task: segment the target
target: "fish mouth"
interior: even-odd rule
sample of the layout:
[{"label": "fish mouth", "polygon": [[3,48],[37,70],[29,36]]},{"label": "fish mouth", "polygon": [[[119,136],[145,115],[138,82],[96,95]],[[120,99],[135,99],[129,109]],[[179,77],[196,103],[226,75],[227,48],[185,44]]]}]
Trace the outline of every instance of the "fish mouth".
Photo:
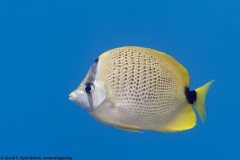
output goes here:
[{"label": "fish mouth", "polygon": [[90,112],[94,110],[93,104],[90,104],[89,100],[88,99],[88,95],[82,91],[76,90],[74,91],[69,94],[69,98],[67,98],[80,106],[88,112]]},{"label": "fish mouth", "polygon": [[77,94],[75,92],[71,92],[69,95],[69,100],[73,101],[77,99]]}]

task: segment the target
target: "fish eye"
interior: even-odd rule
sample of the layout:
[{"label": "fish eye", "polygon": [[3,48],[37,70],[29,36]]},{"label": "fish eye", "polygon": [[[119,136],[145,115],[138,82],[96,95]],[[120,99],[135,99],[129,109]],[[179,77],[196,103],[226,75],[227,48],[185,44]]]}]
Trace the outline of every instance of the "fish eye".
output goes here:
[{"label": "fish eye", "polygon": [[93,92],[95,87],[94,86],[92,83],[86,83],[84,88],[86,93],[89,93]]}]

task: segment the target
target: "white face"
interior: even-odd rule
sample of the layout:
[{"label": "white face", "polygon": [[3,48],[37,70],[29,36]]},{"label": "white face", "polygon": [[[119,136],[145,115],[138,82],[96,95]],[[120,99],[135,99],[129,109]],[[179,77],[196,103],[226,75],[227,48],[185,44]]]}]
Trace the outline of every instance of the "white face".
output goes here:
[{"label": "white face", "polygon": [[98,57],[94,62],[87,74],[85,78],[78,88],[69,95],[70,96],[69,99],[82,107],[89,112],[93,111],[94,110],[101,105],[101,104],[106,98],[106,90],[104,82],[98,81],[99,76],[98,73],[98,67],[100,63],[100,61]]},{"label": "white face", "polygon": [[79,105],[87,111],[90,112],[94,110],[100,106],[102,102],[106,99],[106,90],[105,86],[103,82],[98,82],[90,83],[86,82],[84,85],[80,85],[80,87],[71,93],[69,99]]}]

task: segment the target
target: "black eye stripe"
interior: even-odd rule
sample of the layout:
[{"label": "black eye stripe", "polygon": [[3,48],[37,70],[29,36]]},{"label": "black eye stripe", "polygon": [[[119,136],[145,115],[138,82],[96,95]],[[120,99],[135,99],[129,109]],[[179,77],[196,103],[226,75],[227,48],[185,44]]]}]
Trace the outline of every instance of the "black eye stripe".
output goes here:
[{"label": "black eye stripe", "polygon": [[91,82],[87,82],[86,81],[85,86],[88,86],[95,85]]},{"label": "black eye stripe", "polygon": [[84,87],[86,93],[90,93],[94,91],[94,87],[95,88],[93,83],[86,83],[85,85],[85,89]]},{"label": "black eye stripe", "polygon": [[99,58],[97,58],[92,65],[87,75],[87,79],[85,80],[88,82],[94,82],[96,78],[97,70],[98,66]]},{"label": "black eye stripe", "polygon": [[86,86],[85,89],[86,92],[90,92],[91,90],[91,86]]}]

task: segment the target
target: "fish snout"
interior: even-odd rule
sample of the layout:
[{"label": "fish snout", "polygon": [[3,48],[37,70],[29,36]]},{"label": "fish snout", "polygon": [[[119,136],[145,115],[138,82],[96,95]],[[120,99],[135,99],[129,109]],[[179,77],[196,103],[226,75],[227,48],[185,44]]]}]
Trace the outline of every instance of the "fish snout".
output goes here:
[{"label": "fish snout", "polygon": [[86,93],[80,90],[76,90],[72,92],[69,94],[69,100],[70,100],[74,102],[80,106],[84,109],[89,112],[89,111],[93,111],[91,109],[91,107],[88,96]]},{"label": "fish snout", "polygon": [[77,93],[75,92],[77,91],[74,91],[70,93],[69,96],[69,100],[74,101],[78,99],[79,97]]}]

